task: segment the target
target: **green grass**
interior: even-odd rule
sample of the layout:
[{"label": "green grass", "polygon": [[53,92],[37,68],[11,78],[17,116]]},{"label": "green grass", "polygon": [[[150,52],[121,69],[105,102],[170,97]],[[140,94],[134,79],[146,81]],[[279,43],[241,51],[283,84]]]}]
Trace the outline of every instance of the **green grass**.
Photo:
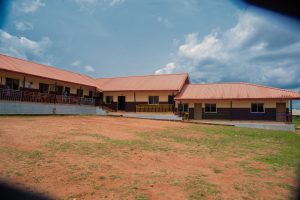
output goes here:
[{"label": "green grass", "polygon": [[229,127],[208,126],[210,127],[193,126],[192,129],[204,132],[210,135],[216,135],[222,137],[207,137],[203,142],[206,147],[211,150],[212,153],[220,153],[224,156],[234,156],[253,155],[254,160],[260,161],[271,165],[277,167],[291,167],[295,168],[298,167],[300,159],[300,135],[292,132],[282,131],[266,130],[245,128]]},{"label": "green grass", "polygon": [[300,117],[293,116],[292,120],[296,127],[296,128],[300,128]]},{"label": "green grass", "polygon": [[36,164],[41,160],[43,160],[43,153],[37,150],[31,151],[26,151],[11,147],[0,147],[0,154],[3,154],[7,156],[17,162],[23,162],[27,164],[32,165]]},{"label": "green grass", "polygon": [[197,175],[193,176],[190,176],[186,177],[186,185],[185,187],[186,189],[189,193],[189,199],[192,200],[205,199],[210,196],[210,197],[213,196],[216,198],[218,197],[219,193],[220,193],[215,184],[210,183],[206,181],[204,176],[202,175]]}]

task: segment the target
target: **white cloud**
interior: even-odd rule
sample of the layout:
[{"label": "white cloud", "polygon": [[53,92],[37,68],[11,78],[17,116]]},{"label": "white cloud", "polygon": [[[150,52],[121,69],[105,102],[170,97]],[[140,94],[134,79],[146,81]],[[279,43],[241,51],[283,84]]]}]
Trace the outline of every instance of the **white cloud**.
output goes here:
[{"label": "white cloud", "polygon": [[172,26],[171,22],[167,19],[162,17],[157,17],[157,19],[156,19],[158,23],[162,24],[163,26],[167,28],[171,28]]},{"label": "white cloud", "polygon": [[156,71],[156,74],[169,74],[173,72],[176,68],[177,67],[175,63],[168,63],[165,67]]},{"label": "white cloud", "polygon": [[115,6],[122,4],[125,0],[72,0],[79,6],[80,10],[92,12],[95,10],[97,5],[106,6],[112,7]]},{"label": "white cloud", "polygon": [[79,60],[75,60],[77,61],[74,61],[71,65],[75,67],[80,66],[81,62]]},{"label": "white cloud", "polygon": [[18,7],[20,11],[24,12],[25,13],[32,13],[36,11],[41,7],[45,7],[46,4],[41,0],[24,0],[20,6]]},{"label": "white cloud", "polygon": [[126,0],[108,0],[110,6],[113,6],[121,4]]},{"label": "white cloud", "polygon": [[15,26],[16,30],[20,31],[33,30],[33,25],[29,22],[15,22]]},{"label": "white cloud", "polygon": [[85,71],[90,72],[95,72],[95,70],[92,66],[88,65],[84,66]]},{"label": "white cloud", "polygon": [[25,37],[18,37],[10,34],[0,29],[0,52],[9,55],[25,59],[35,60],[44,63],[48,63],[47,58],[49,56],[45,55],[45,54],[48,49],[51,45],[52,44],[51,40],[47,37],[43,37],[40,41],[37,41],[31,40]]},{"label": "white cloud", "polygon": [[192,80],[199,82],[215,82],[238,81],[254,82],[255,83],[287,88],[295,88],[300,87],[300,69],[299,65],[300,61],[300,29],[291,29],[281,21],[276,22],[251,12],[238,15],[238,21],[236,25],[224,32],[213,32],[200,39],[197,33],[187,34],[184,44],[180,45],[174,59],[164,67],[156,71],[157,74],[164,73],[189,72]]}]

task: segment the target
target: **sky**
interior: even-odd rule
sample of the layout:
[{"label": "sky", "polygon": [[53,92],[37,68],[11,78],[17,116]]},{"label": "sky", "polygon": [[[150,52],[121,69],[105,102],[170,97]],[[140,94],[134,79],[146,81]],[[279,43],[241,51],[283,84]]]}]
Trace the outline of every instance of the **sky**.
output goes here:
[{"label": "sky", "polygon": [[54,0],[10,0],[2,8],[0,19],[0,53],[17,57],[96,77],[104,77],[188,72],[192,82],[204,83],[209,82],[247,82],[300,91],[300,22],[293,19],[253,7],[237,0],[228,1],[220,0],[213,1],[209,0]]}]

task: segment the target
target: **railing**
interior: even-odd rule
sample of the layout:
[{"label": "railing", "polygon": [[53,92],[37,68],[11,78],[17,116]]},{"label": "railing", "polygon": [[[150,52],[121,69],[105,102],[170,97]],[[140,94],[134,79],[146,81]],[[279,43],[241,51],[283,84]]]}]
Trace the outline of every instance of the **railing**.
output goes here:
[{"label": "railing", "polygon": [[173,104],[159,104],[155,105],[147,104],[142,104],[140,105],[136,105],[136,112],[173,112],[174,106]]},{"label": "railing", "polygon": [[95,105],[95,98],[91,98],[72,96],[58,95],[45,93],[33,92],[15,90],[7,89],[0,89],[0,100],[13,101],[38,102],[36,103],[48,103],[69,104],[90,105]]}]

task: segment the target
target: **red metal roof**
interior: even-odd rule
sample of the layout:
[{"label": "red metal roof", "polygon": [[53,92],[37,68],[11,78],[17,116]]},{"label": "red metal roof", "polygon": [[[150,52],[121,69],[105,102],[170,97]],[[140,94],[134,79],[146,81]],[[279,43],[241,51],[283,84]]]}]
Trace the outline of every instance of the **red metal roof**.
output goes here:
[{"label": "red metal roof", "polygon": [[159,75],[137,76],[122,77],[112,78],[100,78],[96,79],[99,88],[103,91],[180,91],[184,84],[188,79],[188,74],[184,73],[186,74],[169,74]]},{"label": "red metal roof", "polygon": [[300,99],[300,93],[292,91],[276,88],[259,85],[247,83],[212,83],[208,84],[192,84],[186,85],[183,89],[174,99],[179,101],[184,100],[191,100],[189,101],[198,100],[235,100],[258,99]]},{"label": "red metal roof", "polygon": [[11,57],[6,55],[0,54],[0,69],[18,73],[36,76],[55,80],[60,81],[68,82],[77,84],[82,85],[97,87],[97,86],[94,79],[88,76],[71,72],[53,67],[24,60],[17,58]]}]

